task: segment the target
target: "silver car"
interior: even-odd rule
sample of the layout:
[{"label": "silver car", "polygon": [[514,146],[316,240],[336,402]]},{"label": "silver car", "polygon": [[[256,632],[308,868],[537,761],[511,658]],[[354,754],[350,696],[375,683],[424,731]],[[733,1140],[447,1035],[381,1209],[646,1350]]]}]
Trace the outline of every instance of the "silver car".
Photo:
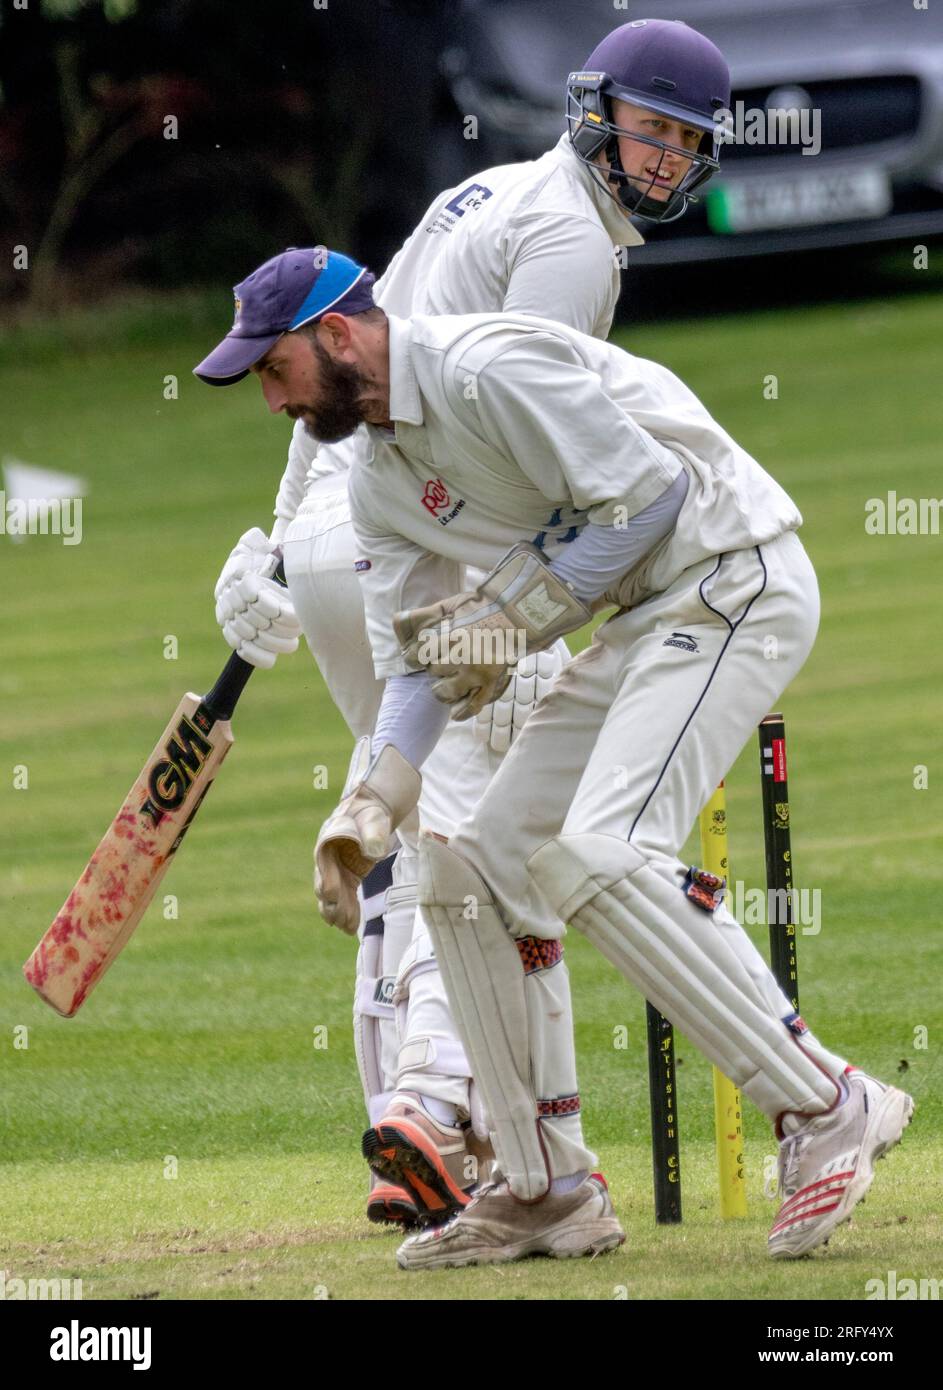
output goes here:
[{"label": "silver car", "polygon": [[[554,143],[563,129],[565,79],[614,24],[641,17],[681,19],[702,31],[720,47],[730,63],[733,91],[720,172],[706,187],[701,201],[675,224],[642,227],[648,245],[632,257],[652,264],[719,259],[904,239],[911,243],[943,232],[943,3],[906,0],[642,0],[628,9],[609,0],[464,0],[455,10],[439,63],[453,110],[443,115],[437,173],[456,180],[485,165],[534,157]],[[451,140],[466,115],[478,116],[478,140]]]}]

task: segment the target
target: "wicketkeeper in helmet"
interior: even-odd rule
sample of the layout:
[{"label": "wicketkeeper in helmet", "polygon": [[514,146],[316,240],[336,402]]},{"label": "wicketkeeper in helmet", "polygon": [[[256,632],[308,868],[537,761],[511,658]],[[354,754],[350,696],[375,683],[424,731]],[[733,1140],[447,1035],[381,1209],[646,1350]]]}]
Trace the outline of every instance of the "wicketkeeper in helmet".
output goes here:
[{"label": "wicketkeeper in helmet", "polygon": [[[729,78],[723,57],[708,39],[681,23],[645,19],[611,32],[567,84],[567,130],[556,147],[535,162],[491,168],[440,194],[372,291],[364,267],[322,248],[278,256],[237,288],[238,316],[230,337],[196,369],[205,380],[223,385],[256,368],[272,411],[285,411],[296,421],[271,533],[249,531],[234,549],[216,585],[217,615],[227,639],[246,659],[265,666],[295,646],[301,628],[335,702],[357,742],[347,788],[353,791],[375,760],[371,741],[385,683],[399,703],[411,701],[418,687],[410,676],[375,676],[358,579],[373,566],[369,545],[358,544],[350,523],[347,472],[374,447],[364,431],[332,444],[332,420],[304,414],[305,391],[312,365],[323,351],[322,336],[337,316],[361,319],[374,303],[396,316],[507,311],[548,316],[603,340],[609,333],[621,284],[616,252],[643,242],[631,218],[657,222],[677,217],[717,164],[714,111],[729,103]],[[408,820],[364,882],[359,920],[337,922],[360,935],[354,1014],[356,1052],[370,1121],[363,1148],[375,1175],[367,1214],[409,1225],[441,1220],[467,1204],[491,1128],[477,1101],[466,1051],[455,1032],[429,934],[416,908],[417,826]],[[423,825],[446,837],[482,796],[515,735],[568,656],[562,641],[519,664],[505,691],[470,723],[452,723],[423,767],[419,817]],[[415,504],[446,526],[453,502],[432,467]],[[267,577],[276,545],[283,549],[290,601]],[[527,538],[540,546],[546,529]]]}]

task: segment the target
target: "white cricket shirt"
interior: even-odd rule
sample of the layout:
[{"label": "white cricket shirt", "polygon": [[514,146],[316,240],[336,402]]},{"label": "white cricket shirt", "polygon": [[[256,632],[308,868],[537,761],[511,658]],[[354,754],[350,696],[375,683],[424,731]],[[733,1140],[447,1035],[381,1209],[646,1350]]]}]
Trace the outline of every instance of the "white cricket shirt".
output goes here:
[{"label": "white cricket shirt", "polygon": [[[642,244],[643,238],[577,159],[565,134],[554,148],[536,160],[489,169],[438,195],[374,288],[375,301],[388,312],[404,318],[414,314],[463,314],[494,311],[542,314],[603,339],[608,336],[621,287],[615,248]],[[292,435],[287,464],[274,509],[280,529],[272,533],[277,540],[297,511],[309,481],[324,474],[347,471],[365,441],[361,432],[338,445],[318,445],[298,420]]]},{"label": "white cricket shirt", "polygon": [[490,569],[516,541],[534,541],[552,559],[590,520],[607,526],[637,514],[662,494],[684,468],[690,484],[674,531],[608,592],[614,602],[630,606],[667,587],[689,566],[709,556],[762,543],[801,525],[801,515],[784,490],[719,426],[692,392],[670,370],[559,323],[527,315],[477,314],[463,316],[390,318],[390,414],[395,433],[364,426],[367,443],[348,476],[351,516],[363,553],[359,563],[369,636],[378,678],[407,672],[391,625],[395,612],[428,604],[463,590],[462,566]]}]

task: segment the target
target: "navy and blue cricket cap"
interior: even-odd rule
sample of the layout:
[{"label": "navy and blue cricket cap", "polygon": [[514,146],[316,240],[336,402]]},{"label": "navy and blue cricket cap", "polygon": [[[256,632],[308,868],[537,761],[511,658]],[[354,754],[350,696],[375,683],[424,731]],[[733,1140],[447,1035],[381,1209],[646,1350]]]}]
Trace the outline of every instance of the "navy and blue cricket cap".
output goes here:
[{"label": "navy and blue cricket cap", "polygon": [[194,370],[194,375],[211,385],[222,386],[237,383],[282,335],[333,311],[351,316],[375,307],[372,292],[374,277],[364,266],[337,252],[321,246],[310,248],[291,248],[265,262],[234,288],[235,317],[232,329],[219,344]]}]

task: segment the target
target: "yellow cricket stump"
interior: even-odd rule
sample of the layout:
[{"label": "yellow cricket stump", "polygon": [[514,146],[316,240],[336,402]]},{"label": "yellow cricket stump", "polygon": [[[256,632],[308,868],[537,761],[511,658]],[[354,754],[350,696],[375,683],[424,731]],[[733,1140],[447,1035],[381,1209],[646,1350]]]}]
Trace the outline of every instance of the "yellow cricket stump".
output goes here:
[{"label": "yellow cricket stump", "polygon": [[[745,1216],[747,1210],[744,1165],[741,1099],[738,1088],[715,1067],[713,1073],[715,1133],[721,1213],[723,1220]],[[702,867],[718,877],[729,878],[725,792],[723,781],[699,815]]]}]

